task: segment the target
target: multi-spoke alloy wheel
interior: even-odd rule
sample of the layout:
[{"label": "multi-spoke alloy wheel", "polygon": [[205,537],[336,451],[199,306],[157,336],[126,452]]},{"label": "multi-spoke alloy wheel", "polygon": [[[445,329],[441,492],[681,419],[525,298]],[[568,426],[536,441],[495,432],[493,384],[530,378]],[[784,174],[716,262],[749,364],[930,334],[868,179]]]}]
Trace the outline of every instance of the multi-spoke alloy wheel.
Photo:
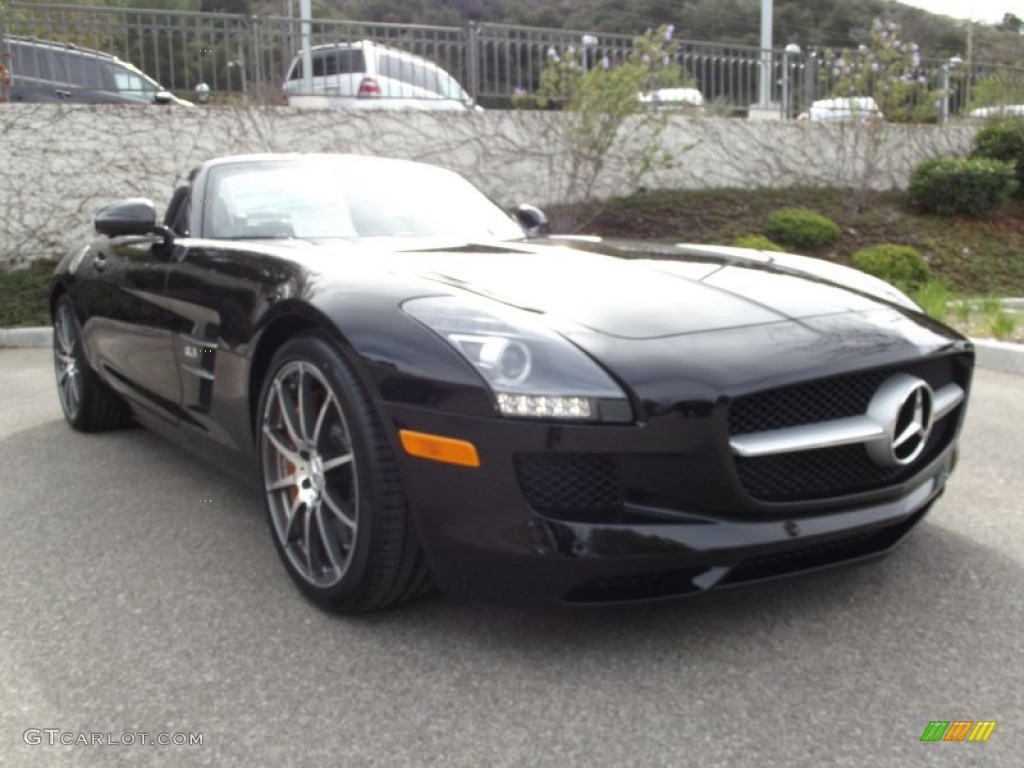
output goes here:
[{"label": "multi-spoke alloy wheel", "polygon": [[292,338],[276,352],[263,381],[255,428],[269,521],[276,548],[297,586],[316,603],[340,613],[358,613],[389,606],[415,597],[430,589],[429,571],[409,516],[394,457],[378,416],[359,379],[331,341],[313,332]]},{"label": "multi-spoke alloy wheel", "polygon": [[261,435],[264,484],[274,531],[291,565],[311,586],[328,587],[338,584],[348,567],[358,531],[359,496],[357,478],[358,467],[353,454],[350,434],[336,395],[324,376],[311,362],[295,361],[285,365],[273,375],[269,399],[265,401]]},{"label": "multi-spoke alloy wheel", "polygon": [[78,338],[77,329],[72,311],[67,302],[59,302],[54,318],[54,361],[58,393],[62,407],[69,420],[73,422],[78,415],[81,402],[82,377],[78,366],[77,351]]},{"label": "multi-spoke alloy wheel", "polygon": [[87,363],[81,339],[80,327],[70,298],[65,294],[57,301],[54,311],[53,347],[56,385],[61,406],[67,420],[75,429],[83,431],[96,431],[123,426],[131,422],[131,415],[127,406],[118,395],[106,387]]}]

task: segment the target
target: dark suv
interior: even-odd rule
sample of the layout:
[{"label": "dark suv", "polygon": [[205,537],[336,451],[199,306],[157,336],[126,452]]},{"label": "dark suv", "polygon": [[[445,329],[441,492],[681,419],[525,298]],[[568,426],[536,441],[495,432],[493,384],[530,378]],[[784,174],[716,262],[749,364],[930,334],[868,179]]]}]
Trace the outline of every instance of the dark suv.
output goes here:
[{"label": "dark suv", "polygon": [[77,47],[71,44],[13,36],[0,39],[0,50],[10,74],[10,81],[7,87],[7,99],[12,102],[115,103],[140,104],[169,104],[192,105],[187,101],[177,98],[158,83],[133,65],[107,53]]}]

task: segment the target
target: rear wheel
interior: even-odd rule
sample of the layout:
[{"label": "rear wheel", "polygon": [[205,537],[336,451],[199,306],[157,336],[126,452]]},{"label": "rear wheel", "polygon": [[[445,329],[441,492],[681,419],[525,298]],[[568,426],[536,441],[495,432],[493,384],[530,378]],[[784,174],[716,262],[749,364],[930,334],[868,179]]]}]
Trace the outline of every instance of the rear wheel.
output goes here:
[{"label": "rear wheel", "polygon": [[351,368],[327,339],[318,334],[305,334],[288,341],[275,355],[262,388],[258,415],[260,461],[269,523],[275,545],[292,579],[309,598],[326,609],[342,613],[357,613],[383,608],[418,596],[430,587],[429,572],[411,522],[395,462],[377,415]]},{"label": "rear wheel", "polygon": [[111,429],[127,425],[131,422],[130,411],[124,401],[104,385],[86,361],[82,344],[79,324],[69,297],[65,295],[58,300],[54,315],[53,347],[56,383],[59,399],[66,419],[73,428],[85,432]]}]

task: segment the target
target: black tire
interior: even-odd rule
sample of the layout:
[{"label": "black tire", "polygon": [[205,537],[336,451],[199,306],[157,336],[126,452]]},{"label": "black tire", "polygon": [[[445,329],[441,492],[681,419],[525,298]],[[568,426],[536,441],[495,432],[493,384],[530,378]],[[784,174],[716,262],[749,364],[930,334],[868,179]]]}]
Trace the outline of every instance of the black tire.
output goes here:
[{"label": "black tire", "polygon": [[417,597],[431,588],[429,571],[409,514],[396,463],[376,412],[351,367],[326,337],[317,333],[307,333],[289,340],[276,352],[263,383],[257,413],[257,440],[267,516],[274,544],[290,576],[309,600],[334,613],[355,614],[382,609]]},{"label": "black tire", "polygon": [[81,329],[71,301],[66,294],[59,298],[54,311],[53,345],[55,372],[58,395],[66,420],[74,429],[84,432],[102,431],[128,426],[132,421],[130,410],[125,402],[101,381],[86,360],[81,339]]}]

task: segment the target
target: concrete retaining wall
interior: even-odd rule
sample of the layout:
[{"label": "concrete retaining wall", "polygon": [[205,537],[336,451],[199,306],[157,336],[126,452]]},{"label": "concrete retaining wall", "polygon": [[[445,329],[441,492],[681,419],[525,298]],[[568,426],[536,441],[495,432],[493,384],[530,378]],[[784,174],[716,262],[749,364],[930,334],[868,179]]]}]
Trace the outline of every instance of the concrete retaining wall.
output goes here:
[{"label": "concrete retaining wall", "polygon": [[[435,163],[463,173],[499,202],[510,205],[528,201],[541,205],[572,201],[584,194],[567,166],[572,135],[561,112],[491,112],[464,114],[369,111],[343,112],[286,108],[217,108],[169,109],[157,107],[29,105],[0,105],[0,263],[10,264],[60,255],[91,234],[91,218],[98,206],[120,197],[145,196],[164,206],[174,187],[194,165],[216,155],[273,151],[348,152],[399,157]],[[637,175],[635,162],[626,160],[640,130],[624,129],[589,194],[598,198],[631,193],[637,188],[767,187],[827,185],[882,189],[904,187],[915,164],[928,156],[968,152],[974,128],[888,125],[865,126],[671,116],[660,147],[672,164]]]}]

